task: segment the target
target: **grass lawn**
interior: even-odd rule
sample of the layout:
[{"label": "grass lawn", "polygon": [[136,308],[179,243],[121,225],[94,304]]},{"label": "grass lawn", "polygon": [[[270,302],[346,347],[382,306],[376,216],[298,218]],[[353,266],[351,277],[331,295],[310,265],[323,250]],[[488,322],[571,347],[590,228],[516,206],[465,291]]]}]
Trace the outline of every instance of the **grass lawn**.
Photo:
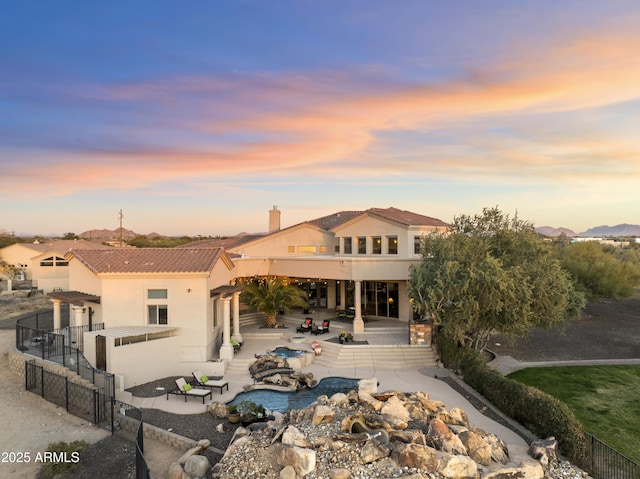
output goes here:
[{"label": "grass lawn", "polygon": [[531,368],[512,373],[507,377],[528,385],[533,386],[561,400],[572,409],[577,419],[582,423],[584,430],[635,461],[640,463],[640,366],[572,366],[562,367]]}]

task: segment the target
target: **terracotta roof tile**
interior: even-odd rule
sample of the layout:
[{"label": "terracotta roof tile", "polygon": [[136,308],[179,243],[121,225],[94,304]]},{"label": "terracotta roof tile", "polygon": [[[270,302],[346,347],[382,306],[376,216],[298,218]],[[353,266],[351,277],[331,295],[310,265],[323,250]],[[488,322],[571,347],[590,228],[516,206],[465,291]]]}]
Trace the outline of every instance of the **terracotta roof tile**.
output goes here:
[{"label": "terracotta roof tile", "polygon": [[450,225],[438,219],[399,209],[392,207],[384,209],[378,208],[371,208],[366,211],[372,214],[378,216],[409,226],[429,226],[446,227]]},{"label": "terracotta roof tile", "polygon": [[73,250],[68,254],[73,256],[95,273],[168,273],[209,272],[223,253],[223,248],[112,248],[108,250]]}]

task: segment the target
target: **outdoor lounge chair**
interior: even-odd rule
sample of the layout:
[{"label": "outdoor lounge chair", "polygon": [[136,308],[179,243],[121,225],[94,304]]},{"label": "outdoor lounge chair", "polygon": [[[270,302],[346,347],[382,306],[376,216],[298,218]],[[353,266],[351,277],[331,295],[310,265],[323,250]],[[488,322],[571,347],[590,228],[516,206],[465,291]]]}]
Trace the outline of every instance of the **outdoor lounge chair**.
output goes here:
[{"label": "outdoor lounge chair", "polygon": [[167,400],[169,399],[169,395],[171,394],[184,396],[186,403],[189,396],[201,397],[203,405],[205,403],[205,399],[207,396],[211,396],[211,390],[205,389],[194,388],[189,384],[188,384],[184,378],[180,378],[175,380],[176,386],[177,384],[177,389],[174,389],[167,392]]},{"label": "outdoor lounge chair", "polygon": [[330,322],[329,320],[323,320],[322,325],[315,328],[310,332],[315,335],[322,334],[329,332],[329,328]]},{"label": "outdoor lounge chair", "polygon": [[227,381],[221,380],[214,380],[210,379],[199,370],[197,370],[192,372],[194,379],[195,384],[198,386],[210,388],[210,389],[217,388],[220,390],[221,395],[225,386],[228,392],[229,386]]},{"label": "outdoor lounge chair", "polygon": [[305,320],[296,330],[296,331],[301,333],[308,332],[312,331],[313,325],[313,319],[311,318],[305,318]]}]

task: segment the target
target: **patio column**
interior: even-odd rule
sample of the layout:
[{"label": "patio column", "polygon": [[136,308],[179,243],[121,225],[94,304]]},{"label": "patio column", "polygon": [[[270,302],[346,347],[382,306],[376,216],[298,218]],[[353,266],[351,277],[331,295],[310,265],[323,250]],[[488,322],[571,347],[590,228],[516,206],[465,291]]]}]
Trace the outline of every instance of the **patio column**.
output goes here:
[{"label": "patio column", "polygon": [[83,314],[84,308],[81,306],[74,306],[72,307],[73,313],[73,324],[69,325],[71,326],[81,326],[83,323]]},{"label": "patio column", "polygon": [[61,301],[56,299],[52,299],[51,301],[53,304],[53,330],[57,330],[61,329]]},{"label": "patio column", "polygon": [[222,297],[223,305],[223,343],[220,349],[220,358],[229,360],[233,359],[234,354],[234,350],[231,344],[230,339],[230,307],[231,297]]},{"label": "patio column", "polygon": [[237,343],[243,343],[242,335],[240,331],[239,314],[239,306],[240,302],[239,301],[240,293],[236,291],[233,295],[233,337]]},{"label": "patio column", "polygon": [[353,329],[354,333],[364,333],[364,323],[361,312],[361,281],[355,281],[354,301],[355,305],[355,317],[353,323]]}]

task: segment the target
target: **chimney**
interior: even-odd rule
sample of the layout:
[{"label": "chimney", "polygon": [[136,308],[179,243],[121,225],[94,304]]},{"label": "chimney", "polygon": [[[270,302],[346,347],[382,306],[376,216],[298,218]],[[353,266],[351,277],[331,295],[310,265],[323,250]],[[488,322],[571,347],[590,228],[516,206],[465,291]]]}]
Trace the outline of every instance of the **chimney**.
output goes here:
[{"label": "chimney", "polygon": [[279,231],[281,229],[280,224],[280,217],[281,213],[278,209],[275,204],[269,212],[269,234]]}]

